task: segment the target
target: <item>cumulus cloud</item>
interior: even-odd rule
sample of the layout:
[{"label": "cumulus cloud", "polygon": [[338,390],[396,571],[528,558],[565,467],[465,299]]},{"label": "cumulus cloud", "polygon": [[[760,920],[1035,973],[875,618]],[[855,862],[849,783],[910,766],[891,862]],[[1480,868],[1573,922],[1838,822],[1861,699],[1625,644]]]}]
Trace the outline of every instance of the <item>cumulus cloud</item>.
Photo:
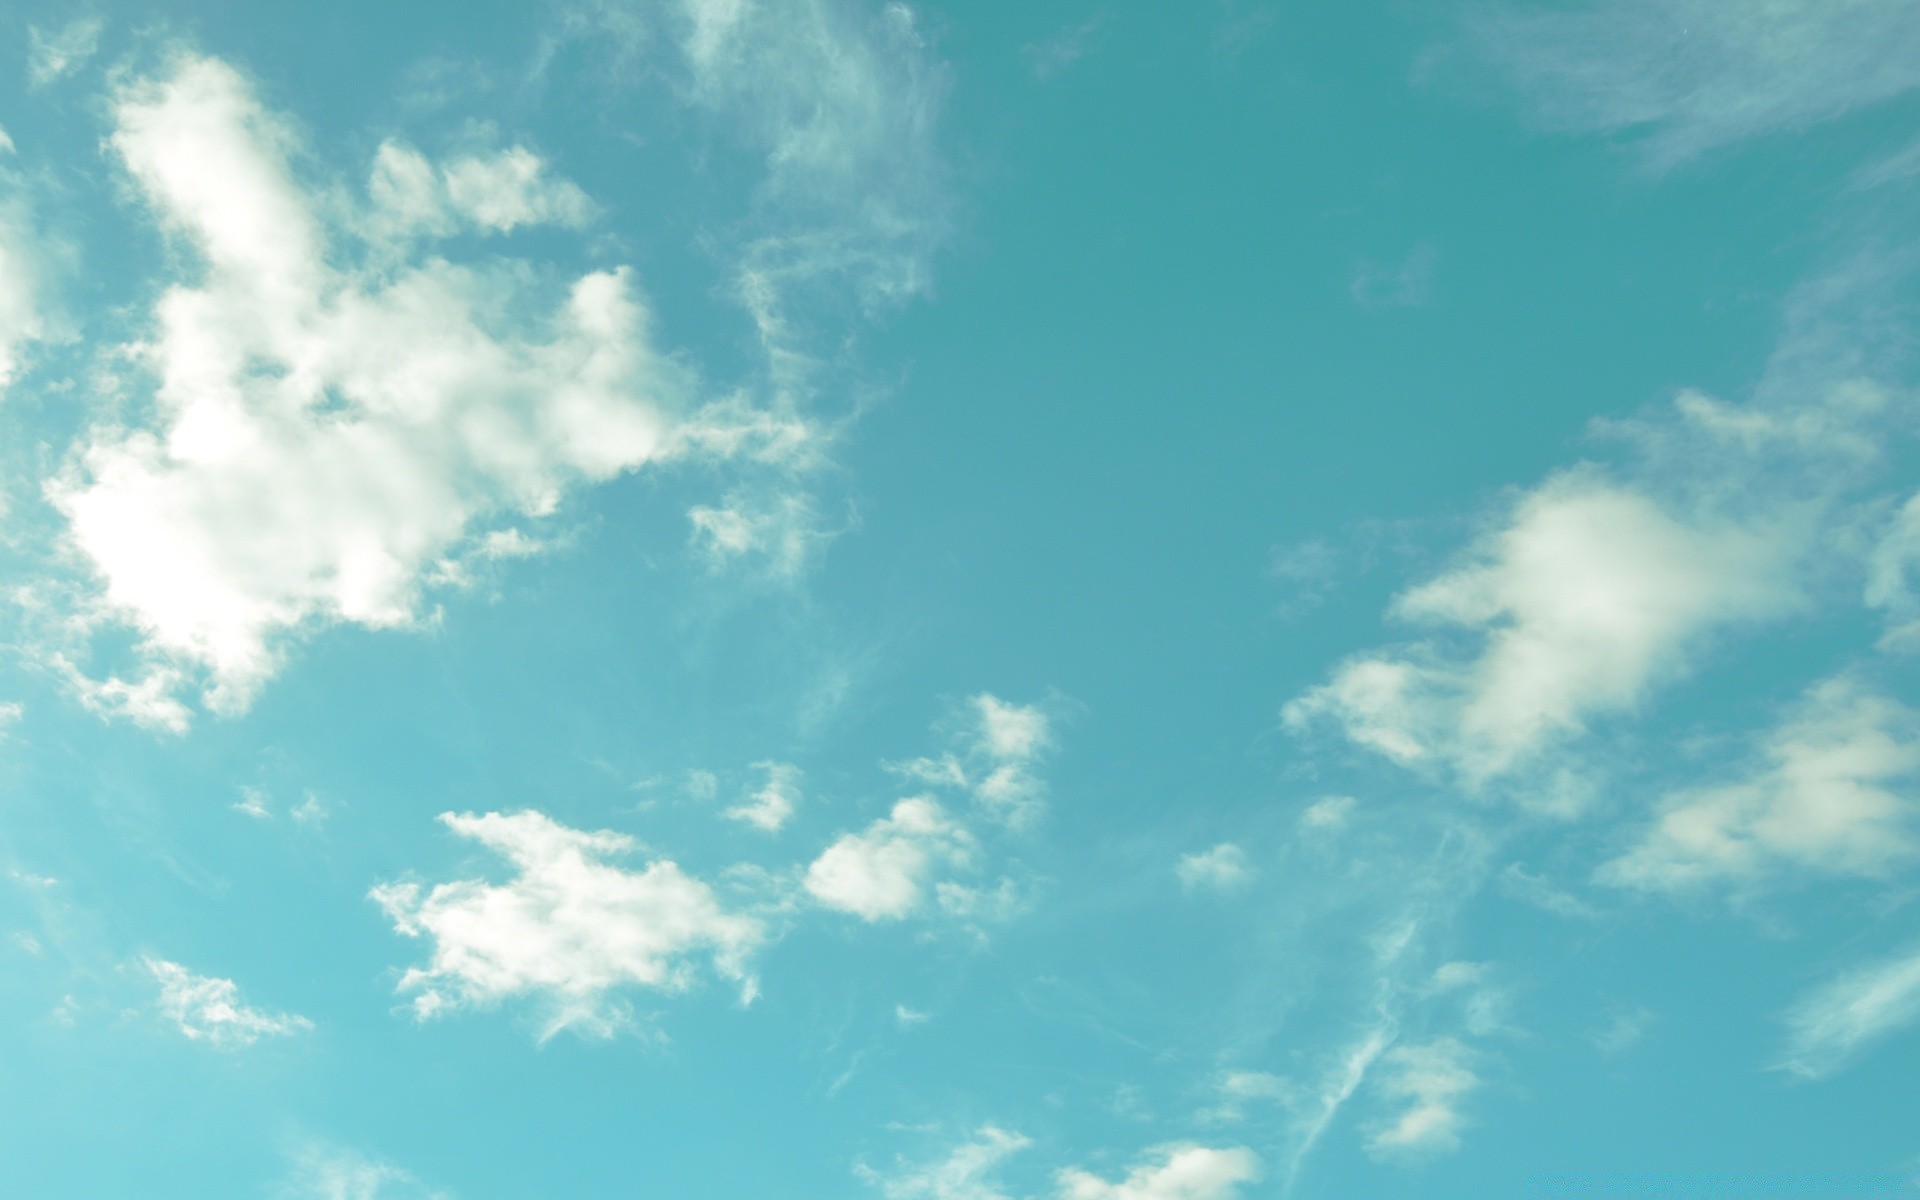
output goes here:
[{"label": "cumulus cloud", "polygon": [[1635,847],[1601,868],[1598,879],[1615,885],[1652,890],[1671,890],[1715,882],[1757,884],[1775,873],[1794,868],[1828,873],[1876,876],[1912,856],[1914,803],[1895,785],[1920,771],[1920,714],[1850,678],[1839,676],[1812,688],[1793,716],[1763,738],[1759,763],[1743,779],[1668,796],[1660,814]]},{"label": "cumulus cloud", "polygon": [[1358,656],[1339,667],[1330,681],[1286,705],[1284,716],[1295,729],[1325,718],[1338,724],[1352,741],[1403,765],[1446,764],[1475,785],[1511,770],[1553,742],[1581,732],[1592,717],[1633,709],[1652,685],[1678,672],[1698,640],[1719,625],[1777,615],[1797,598],[1782,540],[1759,528],[1673,512],[1642,492],[1583,469],[1563,472],[1523,498],[1460,566],[1397,597],[1392,612],[1404,620],[1457,627],[1477,635],[1478,652],[1461,655],[1434,643]]},{"label": "cumulus cloud", "polygon": [[727,809],[725,815],[766,832],[773,833],[782,829],[792,817],[802,799],[800,788],[801,770],[790,763],[763,762],[755,765],[765,775],[761,786],[741,803]]},{"label": "cumulus cloud", "polygon": [[1920,563],[1920,493],[1902,505],[1881,533],[1869,559],[1869,570],[1865,599],[1869,605],[1884,612],[1889,622],[1882,644],[1890,649],[1908,650],[1920,649],[1920,593],[1911,577]]},{"label": "cumulus cloud", "polygon": [[637,852],[633,838],[609,831],[586,832],[569,828],[538,812],[441,815],[450,831],[493,850],[514,866],[514,876],[501,885],[474,878],[439,884],[426,891],[413,881],[382,884],[370,893],[404,935],[433,941],[429,965],[408,969],[397,990],[414,994],[413,1009],[422,1020],[461,1005],[492,1006],[508,999],[531,998],[541,1009],[544,1038],[566,1029],[608,1037],[629,1019],[621,990],[636,987],[678,992],[692,987],[703,959],[722,976],[738,982],[749,1000],[756,989],[747,963],[767,936],[763,921],[749,913],[730,911],[710,886],[661,858],[634,872],[607,860]]},{"label": "cumulus cloud", "polygon": [[494,258],[466,266],[435,255],[400,262],[366,240],[367,223],[418,201],[432,219],[405,226],[420,235],[458,217],[487,229],[580,218],[578,191],[549,178],[526,149],[435,166],[392,143],[382,149],[368,214],[344,217],[295,175],[298,139],[234,68],[212,58],[181,56],[164,74],[131,82],[114,93],[111,145],[160,223],[198,263],[198,273],[167,288],[153,307],[151,336],[130,349],[156,381],[147,422],[96,427],[48,495],[67,520],[71,547],[97,579],[103,611],[136,630],[157,670],[191,673],[216,711],[240,711],[278,667],[290,636],[334,622],[389,629],[415,624],[423,589],[441,564],[504,517],[546,515],[573,489],[679,453],[736,453],[760,436],[690,407],[687,373],[653,346],[650,314],[626,268],[593,272],[553,288],[529,265]]},{"label": "cumulus cloud", "polygon": [[1779,1066],[1808,1079],[1826,1076],[1846,1065],[1871,1044],[1920,1020],[1920,952],[1910,952],[1848,972],[1808,994],[1786,1014],[1787,1044]]},{"label": "cumulus cloud", "polygon": [[1214,1148],[1191,1144],[1178,1144],[1161,1148],[1152,1159],[1138,1166],[1119,1181],[1110,1181],[1080,1169],[1063,1170],[1058,1177],[1061,1200],[1228,1200],[1239,1195],[1241,1186],[1260,1178],[1260,1159],[1247,1148]]},{"label": "cumulus cloud", "polygon": [[1367,1142],[1368,1152],[1376,1157],[1416,1155],[1456,1149],[1464,1119],[1459,1105],[1480,1083],[1469,1049],[1455,1038],[1445,1037],[1424,1043],[1395,1046],[1382,1057],[1378,1091],[1389,1101],[1403,1106],[1398,1114],[1377,1127]]},{"label": "cumulus cloud", "polygon": [[302,1016],[258,1010],[242,1003],[237,985],[231,980],[198,975],[177,963],[147,956],[141,962],[158,986],[158,1010],[188,1038],[222,1049],[246,1048],[266,1038],[283,1037],[312,1030],[312,1022]]},{"label": "cumulus cloud", "polygon": [[1254,869],[1245,851],[1236,844],[1224,843],[1207,850],[1184,855],[1178,861],[1175,869],[1182,886],[1190,892],[1200,890],[1229,891],[1245,886],[1253,880]]},{"label": "cumulus cloud", "polygon": [[805,890],[824,906],[853,914],[868,922],[903,919],[921,908],[938,872],[972,865],[978,841],[930,797],[916,797],[898,801],[888,817],[875,821],[864,831],[842,835],[808,867],[804,882]]},{"label": "cumulus cloud", "polygon": [[1532,104],[1546,125],[1567,131],[1621,133],[1635,137],[1652,167],[1665,168],[1714,148],[1773,132],[1798,130],[1901,95],[1920,85],[1920,3],[1908,0],[1588,0],[1571,7],[1478,9],[1469,36]]}]

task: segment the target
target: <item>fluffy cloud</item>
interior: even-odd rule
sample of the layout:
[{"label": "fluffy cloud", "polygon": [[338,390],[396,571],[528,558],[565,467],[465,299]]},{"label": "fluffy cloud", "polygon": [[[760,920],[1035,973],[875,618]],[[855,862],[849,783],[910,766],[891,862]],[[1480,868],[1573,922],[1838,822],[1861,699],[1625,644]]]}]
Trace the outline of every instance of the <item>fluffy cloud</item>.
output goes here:
[{"label": "fluffy cloud", "polygon": [[1839,1069],[1874,1042],[1920,1020],[1920,953],[1911,952],[1846,973],[1805,997],[1787,1015],[1788,1041],[1780,1066],[1805,1078],[1819,1078]]},{"label": "fluffy cloud", "polygon": [[1911,0],[1590,0],[1574,8],[1479,10],[1473,25],[1474,37],[1553,128],[1638,135],[1650,164],[1659,169],[1722,145],[1775,131],[1797,130],[1900,95],[1920,84],[1920,7]]},{"label": "fluffy cloud", "polygon": [[495,231],[529,221],[579,221],[584,200],[523,149],[436,166],[392,143],[382,148],[368,214],[344,217],[295,177],[296,138],[233,68],[210,58],[182,57],[162,76],[138,80],[115,93],[111,144],[161,224],[199,259],[199,277],[167,288],[154,307],[151,338],[133,348],[156,380],[149,425],[97,427],[48,495],[67,519],[72,547],[98,578],[107,612],[139,631],[154,662],[204,678],[206,702],[219,711],[240,710],[277,668],[289,634],[337,621],[384,629],[414,624],[423,587],[441,564],[503,517],[551,513],[569,490],[677,453],[737,451],[760,436],[689,411],[685,374],[652,345],[648,312],[625,268],[589,273],[556,290],[526,265],[498,259],[464,266],[440,257],[398,262],[364,231],[383,222],[422,236],[461,220]]},{"label": "fluffy cloud", "polygon": [[803,886],[818,902],[830,908],[854,914],[869,922],[902,919],[921,909],[936,875],[943,869],[971,865],[977,846],[975,838],[931,798],[919,797],[898,801],[889,816],[873,823],[861,832],[842,835],[808,867]]},{"label": "fluffy cloud", "polygon": [[1822,682],[1808,693],[1794,716],[1763,738],[1760,763],[1744,779],[1669,796],[1661,814],[1634,849],[1600,869],[1601,881],[1641,889],[1673,889],[1717,881],[1753,883],[1787,867],[1871,877],[1912,856],[1913,801],[1892,786],[1920,770],[1920,714],[1846,676]]},{"label": "fluffy cloud", "polygon": [[1678,671],[1690,647],[1718,625],[1777,614],[1796,599],[1780,540],[1757,528],[1675,514],[1637,490],[1580,469],[1557,476],[1524,498],[1461,566],[1396,598],[1393,612],[1402,619],[1460,627],[1478,634],[1478,653],[1461,657],[1432,644],[1350,659],[1327,683],[1288,704],[1284,717],[1293,728],[1330,718],[1355,742],[1404,765],[1447,763],[1474,785],[1508,772],[1554,741],[1582,731],[1593,716],[1632,709],[1652,684]]},{"label": "fluffy cloud", "polygon": [[747,962],[766,937],[765,925],[753,915],[730,911],[710,887],[665,859],[631,872],[606,860],[638,850],[632,838],[612,832],[584,832],[563,826],[538,812],[441,815],[452,832],[486,846],[512,863],[516,874],[503,885],[476,879],[442,883],[423,893],[419,883],[382,884],[371,893],[403,935],[433,940],[430,964],[406,971],[398,990],[415,994],[414,1011],[424,1019],[457,1005],[492,1005],[511,998],[534,998],[543,1009],[543,1037],[569,1028],[606,1037],[626,1022],[627,1009],[618,992],[631,986],[681,992],[693,985],[702,958],[724,977],[738,981],[749,999],[755,990]]},{"label": "fluffy cloud", "polygon": [[1223,843],[1208,850],[1182,856],[1176,865],[1176,873],[1183,887],[1188,891],[1203,890],[1227,891],[1244,886],[1252,880],[1255,871],[1243,848],[1231,843]]},{"label": "fluffy cloud", "polygon": [[725,815],[769,833],[778,832],[792,817],[802,798],[799,785],[801,777],[799,768],[791,764],[764,761],[755,766],[765,774],[763,784],[743,802],[726,810]]},{"label": "fluffy cloud", "polygon": [[1229,1200],[1238,1195],[1241,1185],[1255,1181],[1261,1176],[1258,1157],[1246,1148],[1221,1149],[1181,1143],[1158,1151],[1158,1161],[1141,1164],[1119,1181],[1111,1182],[1082,1170],[1070,1169],[1059,1174],[1059,1192],[1063,1200]]},{"label": "fluffy cloud", "polygon": [[1377,1128],[1367,1142],[1368,1152],[1379,1158],[1456,1149],[1464,1119],[1459,1107],[1461,1101],[1481,1083],[1473,1068],[1471,1051],[1455,1038],[1443,1037],[1426,1043],[1396,1046],[1381,1059],[1382,1076],[1377,1089],[1389,1099],[1405,1106],[1398,1115]]},{"label": "fluffy cloud", "polygon": [[198,975],[177,963],[149,957],[141,961],[158,986],[158,1008],[187,1038],[223,1049],[246,1048],[265,1038],[286,1036],[312,1030],[313,1024],[302,1016],[258,1010],[241,1002],[237,985],[230,980]]}]

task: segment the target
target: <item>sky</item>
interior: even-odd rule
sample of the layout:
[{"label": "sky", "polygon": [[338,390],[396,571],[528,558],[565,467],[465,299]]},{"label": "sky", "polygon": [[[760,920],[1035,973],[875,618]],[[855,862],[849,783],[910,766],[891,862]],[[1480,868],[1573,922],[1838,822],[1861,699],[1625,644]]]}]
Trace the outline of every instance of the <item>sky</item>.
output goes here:
[{"label": "sky", "polygon": [[0,1191],[37,1200],[1316,1200],[1636,1196],[1855,1200],[1920,1194],[1920,446],[1920,0],[1194,0],[1189,4],[710,0],[79,6],[22,0],[0,21],[0,564]]}]

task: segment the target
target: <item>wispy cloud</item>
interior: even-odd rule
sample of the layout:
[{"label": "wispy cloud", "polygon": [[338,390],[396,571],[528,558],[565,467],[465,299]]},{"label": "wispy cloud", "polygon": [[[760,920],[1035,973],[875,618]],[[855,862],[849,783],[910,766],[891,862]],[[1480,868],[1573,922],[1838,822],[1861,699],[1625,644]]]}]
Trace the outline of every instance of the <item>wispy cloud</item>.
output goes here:
[{"label": "wispy cloud", "polygon": [[1469,42],[1499,68],[1548,127],[1577,132],[1622,133],[1635,139],[1649,166],[1662,170],[1713,149],[1769,133],[1799,130],[1899,96],[1920,84],[1920,6],[1909,0],[1589,0],[1573,7],[1537,10],[1513,6],[1476,9],[1468,27]]},{"label": "wispy cloud", "polygon": [[1851,1062],[1870,1045],[1920,1021],[1920,952],[1909,952],[1852,970],[1809,993],[1786,1014],[1787,1044],[1778,1066],[1804,1078],[1815,1079],[1827,1076]]}]

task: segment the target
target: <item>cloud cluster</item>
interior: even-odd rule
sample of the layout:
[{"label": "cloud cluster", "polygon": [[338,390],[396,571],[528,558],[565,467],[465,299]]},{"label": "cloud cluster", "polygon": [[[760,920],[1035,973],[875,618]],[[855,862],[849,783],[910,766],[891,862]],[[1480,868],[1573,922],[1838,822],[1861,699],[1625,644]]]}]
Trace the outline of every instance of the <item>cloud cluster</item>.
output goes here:
[{"label": "cloud cluster", "polygon": [[[334,622],[389,629],[416,623],[423,591],[470,542],[478,546],[502,519],[550,514],[571,490],[676,455],[771,451],[762,434],[791,432],[693,406],[687,372],[654,346],[648,309],[627,268],[595,271],[563,283],[510,258],[457,263],[415,245],[464,229],[493,234],[531,223],[579,224],[591,213],[587,200],[523,147],[436,164],[395,142],[380,147],[366,203],[343,216],[325,186],[301,181],[299,140],[233,67],[210,57],[180,56],[165,73],[128,82],[114,94],[111,144],[152,213],[199,270],[164,290],[153,307],[151,336],[129,349],[155,380],[147,419],[96,427],[48,495],[67,520],[71,549],[98,581],[102,611],[140,632],[155,680],[203,679],[205,702],[218,711],[242,710],[279,665],[290,634]],[[177,702],[154,722],[175,728],[185,721]]]},{"label": "cloud cluster", "polygon": [[186,1037],[222,1049],[241,1049],[267,1038],[282,1037],[309,1031],[314,1027],[307,1018],[293,1014],[273,1013],[247,1006],[241,1001],[237,985],[231,980],[199,975],[174,962],[147,956],[141,963],[158,986],[158,1009]]},{"label": "cloud cluster", "polygon": [[539,812],[441,815],[450,831],[495,851],[515,868],[513,877],[503,884],[468,878],[424,889],[413,881],[382,884],[370,893],[403,935],[432,941],[429,965],[408,969],[398,984],[399,991],[414,994],[413,1009],[423,1019],[462,1005],[491,1006],[512,998],[533,998],[542,1009],[543,1038],[567,1029],[607,1037],[628,1022],[628,1008],[620,993],[631,986],[679,992],[693,986],[701,960],[752,997],[756,988],[748,963],[767,935],[761,918],[728,908],[712,888],[666,860],[654,860],[635,872],[608,861],[638,851],[634,840],[618,833],[572,830]]}]

